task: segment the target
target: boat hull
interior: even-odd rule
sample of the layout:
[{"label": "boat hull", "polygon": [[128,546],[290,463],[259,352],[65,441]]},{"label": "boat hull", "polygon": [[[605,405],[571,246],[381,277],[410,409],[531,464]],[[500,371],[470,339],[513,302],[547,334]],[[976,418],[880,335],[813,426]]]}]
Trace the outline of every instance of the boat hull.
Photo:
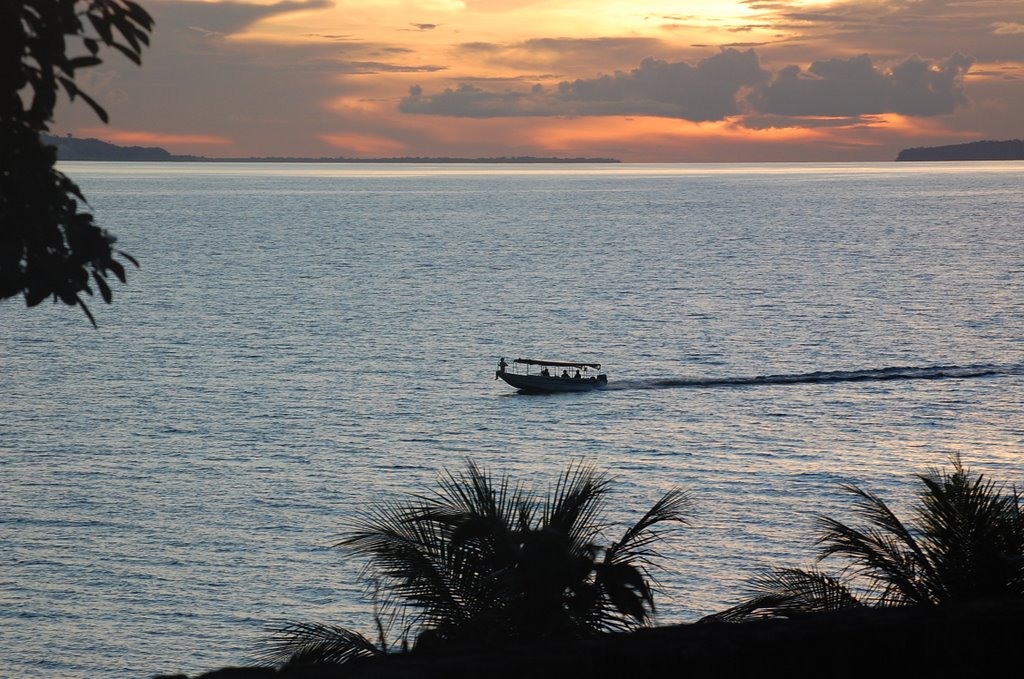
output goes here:
[{"label": "boat hull", "polygon": [[523,392],[534,393],[552,393],[592,391],[607,387],[607,378],[603,375],[596,379],[580,379],[533,375],[526,375],[500,371],[495,374],[511,386]]}]

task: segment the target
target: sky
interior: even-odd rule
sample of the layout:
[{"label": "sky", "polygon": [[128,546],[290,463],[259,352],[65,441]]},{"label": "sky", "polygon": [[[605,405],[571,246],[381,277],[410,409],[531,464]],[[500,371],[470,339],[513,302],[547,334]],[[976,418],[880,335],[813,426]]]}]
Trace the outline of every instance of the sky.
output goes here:
[{"label": "sky", "polygon": [[326,157],[519,156],[606,157],[631,162],[866,161],[893,159],[901,148],[1024,137],[1024,0],[431,0],[138,0],[156,19],[155,31],[140,68],[113,52],[102,66],[80,71],[80,85],[106,107],[112,121],[104,127],[82,102],[60,104],[53,131],[129,145],[160,146],[172,152],[217,157],[282,156]]}]

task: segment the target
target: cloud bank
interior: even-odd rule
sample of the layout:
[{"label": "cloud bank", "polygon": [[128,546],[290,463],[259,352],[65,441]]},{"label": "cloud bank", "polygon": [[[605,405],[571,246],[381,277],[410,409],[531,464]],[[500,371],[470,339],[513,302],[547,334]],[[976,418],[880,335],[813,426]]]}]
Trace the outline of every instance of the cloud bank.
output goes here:
[{"label": "cloud bank", "polygon": [[868,55],[814,62],[806,71],[795,65],[786,66],[774,74],[762,67],[755,51],[727,48],[692,65],[684,61],[673,62],[647,57],[632,71],[562,82],[553,88],[537,84],[527,90],[489,90],[467,83],[429,95],[419,86],[413,86],[398,106],[403,113],[476,118],[531,116],[573,116],[636,115],[677,118],[695,122],[717,121],[743,113],[798,117],[851,117],[887,113],[921,117],[944,115],[967,103],[962,83],[974,60],[958,53],[943,60],[926,60],[914,55],[888,67],[877,66]]},{"label": "cloud bank", "polygon": [[[256,5],[243,2],[225,2],[213,3],[190,0],[178,0],[170,2],[162,3],[152,8],[154,14],[176,26],[189,26],[204,33],[225,35],[237,33],[254,23],[263,19],[287,13],[332,8],[333,4],[332,0],[284,0],[268,5]],[[159,36],[159,28],[163,25],[161,20],[157,24]]]},{"label": "cloud bank", "polygon": [[971,58],[956,53],[944,61],[932,62],[913,56],[883,71],[875,66],[867,55],[850,58],[814,62],[806,72],[795,66],[788,66],[780,71],[770,85],[750,96],[755,109],[764,113],[795,116],[853,116],[869,114],[894,113],[911,116],[928,117],[950,113],[967,102],[963,89],[963,79],[973,62]]}]

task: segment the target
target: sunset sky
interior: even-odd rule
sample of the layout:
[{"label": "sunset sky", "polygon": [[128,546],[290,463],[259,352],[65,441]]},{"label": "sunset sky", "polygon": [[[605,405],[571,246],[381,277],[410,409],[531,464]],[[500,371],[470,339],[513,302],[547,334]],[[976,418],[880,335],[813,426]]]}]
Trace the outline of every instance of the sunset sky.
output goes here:
[{"label": "sunset sky", "polygon": [[902,147],[1024,137],[1024,0],[840,0],[832,3],[779,0],[350,0],[217,1],[139,0],[157,20],[152,45],[139,68],[114,54],[100,67],[81,72],[83,88],[107,106],[112,124],[103,127],[81,102],[59,108],[54,131],[130,145],[159,145],[173,152],[215,156],[602,156],[637,162],[891,160]]}]

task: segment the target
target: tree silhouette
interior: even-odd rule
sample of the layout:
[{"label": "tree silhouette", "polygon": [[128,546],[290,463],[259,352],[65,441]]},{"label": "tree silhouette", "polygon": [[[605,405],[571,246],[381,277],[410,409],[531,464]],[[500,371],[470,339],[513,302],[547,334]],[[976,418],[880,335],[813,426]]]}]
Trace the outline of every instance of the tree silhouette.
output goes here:
[{"label": "tree silhouette", "polygon": [[764,617],[787,617],[859,606],[929,606],[956,601],[1024,596],[1024,515],[1018,490],[1008,491],[964,467],[959,457],[952,458],[952,471],[917,476],[924,486],[915,509],[915,523],[905,524],[880,498],[856,486],[843,486],[854,498],[854,512],[865,524],[855,527],[832,518],[819,517],[821,558],[839,557],[846,562],[842,576],[832,576],[815,569],[782,568],[763,573],[751,582],[751,599],[711,618],[733,621]]},{"label": "tree silhouette", "polygon": [[[22,294],[28,307],[35,306],[49,297],[71,305],[79,305],[95,327],[95,321],[80,293],[93,294],[93,284],[105,302],[111,303],[110,275],[125,283],[125,270],[115,254],[138,266],[136,259],[113,247],[114,237],[95,223],[92,215],[79,209],[85,199],[76,184],[56,169],[56,150],[41,143],[40,134],[49,130],[59,91],[63,90],[71,99],[82,98],[105,123],[109,119],[103,108],[74,82],[77,70],[101,64],[101,47],[112,48],[139,64],[153,23],[149,13],[130,0],[3,0],[0,4],[0,300]],[[84,54],[69,57],[69,40],[84,47]]]},{"label": "tree silhouette", "polygon": [[[470,462],[465,472],[442,475],[437,493],[373,508],[339,544],[368,559],[367,571],[379,584],[387,598],[408,610],[418,631],[417,646],[539,638],[575,638],[603,631],[628,630],[648,623],[655,607],[649,566],[657,554],[654,545],[663,538],[665,522],[685,522],[683,513],[691,504],[686,494],[676,489],[665,494],[641,519],[626,529],[619,540],[607,543],[602,536],[607,525],[601,517],[610,483],[607,476],[583,465],[570,466],[543,501],[504,476],[496,480]],[[384,642],[381,629],[381,648],[349,629],[320,625],[301,624],[282,627],[266,646],[261,658],[269,663],[349,659],[381,652]]]}]

